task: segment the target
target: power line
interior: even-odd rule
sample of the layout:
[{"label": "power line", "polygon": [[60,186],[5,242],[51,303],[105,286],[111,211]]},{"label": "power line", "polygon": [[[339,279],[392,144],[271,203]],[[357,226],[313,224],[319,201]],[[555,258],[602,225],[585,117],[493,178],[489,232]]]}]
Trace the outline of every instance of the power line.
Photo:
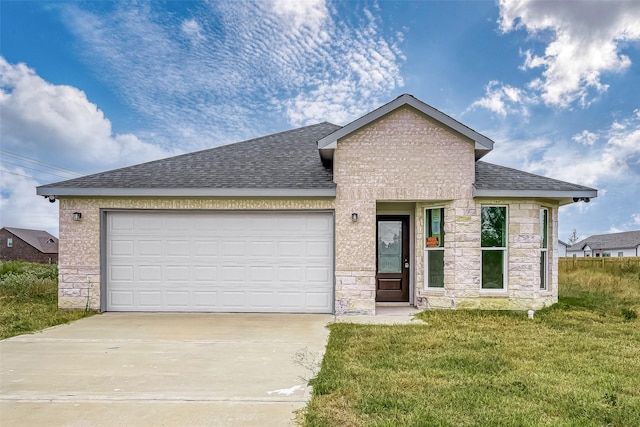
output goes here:
[{"label": "power line", "polygon": [[27,162],[38,164],[44,166],[64,172],[77,175],[78,176],[83,176],[83,174],[78,172],[67,169],[48,163],[37,160],[21,155],[9,152],[5,150],[0,150],[0,152]]},{"label": "power line", "polygon": [[34,177],[22,174],[14,173],[16,172],[11,172],[6,170],[0,169],[0,172],[2,172],[18,176],[24,177],[26,178],[35,179]]},{"label": "power line", "polygon": [[14,163],[6,161],[7,160],[1,159],[0,158],[0,162],[11,165],[40,172],[50,175],[58,177],[65,179],[69,179],[69,177],[64,177],[66,176],[56,174],[42,170]]}]

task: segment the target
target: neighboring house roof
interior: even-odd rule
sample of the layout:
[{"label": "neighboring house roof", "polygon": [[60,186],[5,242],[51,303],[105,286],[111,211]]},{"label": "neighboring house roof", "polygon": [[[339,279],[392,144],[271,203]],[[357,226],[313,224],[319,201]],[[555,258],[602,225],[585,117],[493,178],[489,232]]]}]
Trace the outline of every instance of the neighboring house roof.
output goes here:
[{"label": "neighboring house roof", "polygon": [[502,166],[492,164],[480,161],[476,161],[476,181],[474,185],[474,197],[543,197],[557,199],[562,204],[570,203],[578,198],[590,198],[597,197],[597,190],[592,188],[549,178]]},{"label": "neighboring house roof", "polygon": [[335,187],[331,169],[324,167],[320,160],[316,143],[320,138],[336,130],[339,126],[325,122],[245,141],[132,166],[38,187],[39,195],[145,196],[335,196]]},{"label": "neighboring house roof", "polygon": [[565,247],[569,247],[569,245],[565,242],[561,240],[558,240],[559,244],[565,246]]},{"label": "neighboring house roof", "polygon": [[576,243],[568,248],[569,251],[581,251],[587,246],[589,246],[591,250],[602,250],[625,249],[640,247],[640,230],[626,232],[612,233],[607,234],[593,235]]},{"label": "neighboring house roof", "polygon": [[58,240],[56,237],[45,231],[41,230],[26,229],[10,227],[5,227],[3,228],[16,236],[42,253],[49,254],[58,254]]},{"label": "neighboring house roof", "polygon": [[332,150],[336,148],[338,139],[342,138],[352,133],[378,119],[392,111],[403,106],[408,105],[437,121],[443,124],[474,141],[476,153],[476,160],[482,157],[492,150],[494,142],[490,139],[431,106],[421,101],[409,94],[403,94],[392,101],[365,115],[330,134],[324,137],[318,141],[318,148],[323,151],[328,150]]}]

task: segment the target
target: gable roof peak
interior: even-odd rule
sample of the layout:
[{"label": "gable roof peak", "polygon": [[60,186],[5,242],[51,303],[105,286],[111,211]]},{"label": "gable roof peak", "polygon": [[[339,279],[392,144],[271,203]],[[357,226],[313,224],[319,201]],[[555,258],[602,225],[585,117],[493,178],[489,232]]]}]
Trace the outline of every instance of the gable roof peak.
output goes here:
[{"label": "gable roof peak", "polygon": [[427,104],[410,94],[404,93],[388,103],[381,106],[328,135],[318,141],[318,149],[323,150],[334,150],[337,146],[337,141],[342,138],[360,129],[385,115],[406,105],[410,106],[447,127],[465,136],[473,141],[475,145],[476,160],[482,157],[493,149],[494,142],[487,137],[477,132],[448,115],[433,107]]}]

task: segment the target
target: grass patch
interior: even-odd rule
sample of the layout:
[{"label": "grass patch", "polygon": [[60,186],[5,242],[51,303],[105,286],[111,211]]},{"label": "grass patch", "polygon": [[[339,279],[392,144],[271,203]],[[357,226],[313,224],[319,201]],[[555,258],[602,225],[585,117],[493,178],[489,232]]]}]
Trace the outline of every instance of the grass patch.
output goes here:
[{"label": "grass patch", "polygon": [[1,261],[0,266],[0,340],[13,336],[37,331],[58,324],[65,323],[95,314],[95,311],[67,311],[59,310],[57,306],[58,280],[57,265],[30,263],[19,261]]},{"label": "grass patch", "polygon": [[302,423],[307,426],[562,426],[623,426],[640,425],[640,323],[634,315],[640,307],[640,277],[636,271],[604,272],[586,269],[560,273],[560,304],[537,312],[533,322],[523,313],[476,311],[426,311],[419,315],[427,324],[386,326],[382,325],[333,324],[321,370],[312,383],[314,390]]}]

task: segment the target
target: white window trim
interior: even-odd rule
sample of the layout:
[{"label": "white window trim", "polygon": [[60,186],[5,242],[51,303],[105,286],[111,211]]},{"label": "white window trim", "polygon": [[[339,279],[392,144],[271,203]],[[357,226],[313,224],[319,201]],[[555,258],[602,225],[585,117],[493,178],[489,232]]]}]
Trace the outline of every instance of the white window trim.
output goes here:
[{"label": "white window trim", "polygon": [[546,248],[542,247],[542,242],[544,238],[542,234],[543,230],[542,229],[540,234],[541,238],[541,242],[540,253],[545,253],[544,266],[544,271],[543,276],[545,281],[544,286],[539,288],[541,292],[549,292],[549,248],[551,241],[549,238],[550,224],[550,209],[545,206],[541,206],[539,211],[546,211],[546,234],[547,246]]},{"label": "white window trim", "polygon": [[483,270],[482,263],[482,253],[485,249],[482,245],[481,237],[482,239],[482,225],[481,223],[479,232],[480,236],[480,247],[481,251],[480,262],[480,292],[488,294],[504,294],[508,292],[508,264],[509,232],[509,205],[497,204],[482,204],[479,208],[490,207],[503,207],[506,209],[505,222],[505,230],[506,234],[505,242],[505,246],[500,248],[492,247],[487,247],[486,250],[501,250],[504,252],[503,259],[503,287],[499,289],[482,288],[482,281]]},{"label": "white window trim", "polygon": [[8,237],[7,240],[7,247],[13,247],[13,239],[12,237]]},{"label": "white window trim", "polygon": [[[424,269],[423,274],[423,289],[429,291],[444,292],[446,288],[446,284],[442,287],[430,287],[428,281],[428,252],[434,250],[440,250],[445,251],[445,247],[430,247],[432,248],[426,246],[426,240],[428,231],[425,227],[424,231],[423,244],[424,251],[423,258]],[[427,212],[428,210],[439,209],[446,211],[446,206],[432,206],[424,209],[423,220],[423,226],[426,226]],[[443,216],[441,222],[442,231],[444,232],[444,211]]]}]

